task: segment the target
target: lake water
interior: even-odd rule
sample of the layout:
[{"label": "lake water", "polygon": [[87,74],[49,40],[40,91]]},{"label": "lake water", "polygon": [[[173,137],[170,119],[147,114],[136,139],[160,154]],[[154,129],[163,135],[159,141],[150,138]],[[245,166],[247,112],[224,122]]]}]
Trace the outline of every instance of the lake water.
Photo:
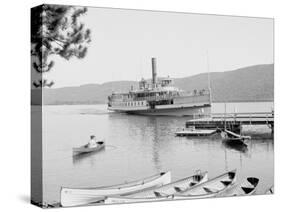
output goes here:
[{"label": "lake water", "polygon": [[[172,180],[183,178],[194,174],[197,169],[209,171],[209,177],[214,177],[228,170],[237,169],[238,173],[238,182],[248,176],[254,176],[260,178],[260,184],[256,194],[263,194],[265,190],[274,183],[274,147],[270,129],[266,126],[247,126],[242,129],[244,133],[260,134],[263,136],[256,136],[250,142],[247,149],[236,149],[223,145],[219,136],[214,136],[210,138],[195,138],[175,137],[175,131],[183,127],[187,118],[171,117],[153,117],[121,114],[108,112],[105,105],[76,105],[74,106],[44,106],[43,113],[43,190],[44,202],[50,203],[59,202],[60,192],[60,186],[73,187],[91,187],[114,184],[143,178],[167,170],[172,171]],[[106,140],[106,149],[95,154],[90,154],[83,157],[73,158],[72,153],[72,148],[84,145],[93,133],[99,138]],[[256,103],[227,103],[227,112],[270,112],[273,108],[273,102],[258,102]],[[214,103],[211,110],[216,113],[224,111],[224,103]]]}]

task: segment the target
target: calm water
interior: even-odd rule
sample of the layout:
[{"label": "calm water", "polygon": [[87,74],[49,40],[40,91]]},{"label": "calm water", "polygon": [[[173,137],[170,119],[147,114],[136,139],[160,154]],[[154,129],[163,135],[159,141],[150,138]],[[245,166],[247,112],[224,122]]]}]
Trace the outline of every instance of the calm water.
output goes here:
[{"label": "calm water", "polygon": [[[238,181],[247,176],[255,176],[261,179],[257,194],[263,194],[265,189],[273,185],[274,170],[273,151],[274,151],[273,140],[270,136],[270,129],[266,126],[248,126],[243,129],[243,132],[262,133],[265,138],[259,137],[252,139],[247,149],[236,149],[223,145],[219,136],[214,136],[210,138],[193,138],[175,137],[174,132],[185,125],[186,118],[170,117],[152,117],[120,114],[107,112],[105,105],[86,105],[81,106],[44,106],[43,117],[43,181],[44,201],[50,203],[59,201],[60,186],[77,187],[88,187],[114,184],[142,178],[166,170],[172,170],[172,179],[176,180],[193,174],[197,169],[209,171],[209,177],[213,177],[227,170],[238,169]],[[85,144],[91,134],[95,134],[98,138],[104,138],[106,142],[106,149],[98,153],[76,158],[72,158],[72,148]],[[271,111],[274,103],[264,102],[258,103],[227,103],[227,112],[260,112]],[[212,108],[212,112],[224,112],[224,104],[215,103]]]}]

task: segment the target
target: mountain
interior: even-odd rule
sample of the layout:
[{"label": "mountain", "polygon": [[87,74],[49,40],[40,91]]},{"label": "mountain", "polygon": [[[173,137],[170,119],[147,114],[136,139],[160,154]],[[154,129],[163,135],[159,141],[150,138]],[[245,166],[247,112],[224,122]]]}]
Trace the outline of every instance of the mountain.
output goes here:
[{"label": "mountain", "polygon": [[[265,64],[263,65],[258,65],[237,69],[237,70],[221,72],[214,72],[210,73],[210,77],[212,92],[212,101],[217,102],[244,101],[273,101],[274,97],[274,64]],[[107,103],[107,96],[111,94],[112,91],[120,91],[127,92],[132,86],[137,87],[139,82],[131,81],[116,81],[114,82],[109,82],[102,84],[89,84],[76,87],[68,87],[52,89],[43,89],[43,94],[44,104],[90,104]],[[183,78],[178,78],[174,79],[174,86],[187,91],[197,89],[208,88],[208,74],[206,73],[205,73]],[[34,89],[32,92],[32,96],[38,96],[39,90]],[[36,104],[34,100],[31,104]]]},{"label": "mountain", "polygon": [[[273,101],[274,97],[274,64],[267,64],[265,65],[257,65],[243,68],[231,71],[210,73],[211,84],[212,92],[212,100],[215,102],[240,101]],[[182,89],[187,90],[200,89],[208,87],[208,74],[206,73],[193,76],[179,79],[175,79],[176,86]]]}]

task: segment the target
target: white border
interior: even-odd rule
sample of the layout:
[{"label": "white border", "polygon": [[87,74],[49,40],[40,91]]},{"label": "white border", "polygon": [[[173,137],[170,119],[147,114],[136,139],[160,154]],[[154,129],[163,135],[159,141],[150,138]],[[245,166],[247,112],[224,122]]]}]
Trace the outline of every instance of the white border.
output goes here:
[{"label": "white border", "polygon": [[[29,89],[30,82],[29,41],[30,30],[29,25],[29,13],[30,7],[44,3],[67,4],[90,6],[124,8],[201,13],[263,17],[275,18],[275,55],[279,55],[275,57],[275,138],[275,159],[277,166],[275,166],[275,190],[277,194],[270,196],[262,196],[214,199],[185,201],[163,202],[153,203],[88,207],[72,208],[66,210],[73,211],[91,211],[95,210],[102,211],[145,211],[149,210],[154,211],[225,211],[269,211],[273,210],[279,206],[280,194],[280,184],[277,179],[280,179],[280,149],[279,141],[280,133],[277,127],[280,121],[279,115],[280,101],[280,73],[279,68],[280,58],[280,19],[281,17],[279,1],[269,0],[205,0],[172,0],[168,1],[160,0],[75,0],[51,0],[47,1],[35,0],[24,1],[20,0],[9,0],[1,2],[1,28],[0,39],[1,43],[0,47],[1,59],[1,123],[1,180],[1,205],[2,211],[11,210],[34,211],[39,209],[29,204],[30,176],[29,172],[30,168],[30,123],[29,119],[30,113],[29,104],[30,100]],[[54,211],[60,211],[64,209],[54,209]]]}]

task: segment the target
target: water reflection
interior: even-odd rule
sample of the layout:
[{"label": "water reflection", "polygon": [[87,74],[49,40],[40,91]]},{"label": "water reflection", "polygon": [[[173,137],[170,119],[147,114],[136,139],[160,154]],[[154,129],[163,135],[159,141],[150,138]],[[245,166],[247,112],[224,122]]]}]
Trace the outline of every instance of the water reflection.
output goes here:
[{"label": "water reflection", "polygon": [[[175,138],[174,132],[177,127],[182,126],[186,120],[185,118],[162,117],[160,116],[143,116],[135,115],[117,114],[115,113],[108,116],[111,125],[110,130],[112,131],[117,128],[124,128],[124,130],[121,134],[123,135],[126,129],[128,134],[124,135],[124,139],[133,141],[136,146],[135,148],[144,153],[144,157],[151,157],[151,162],[153,163],[154,167],[157,172],[163,171],[163,167],[161,163],[161,156],[160,152],[165,152],[170,146]],[[150,151],[149,155],[147,151]]]},{"label": "water reflection", "polygon": [[93,152],[81,154],[75,155],[72,156],[72,160],[74,165],[78,165],[84,162],[86,162],[90,163],[91,166],[93,166],[95,161],[95,155],[100,154],[104,151],[106,150],[104,149],[102,149],[97,152]]},{"label": "water reflection", "polygon": [[239,144],[232,143],[226,142],[222,142],[222,145],[226,148],[231,149],[229,150],[234,150],[242,153],[246,153],[248,152],[248,148],[247,145]]},{"label": "water reflection", "polygon": [[[155,167],[158,172],[161,172],[162,170],[159,157],[159,151],[161,147],[162,146],[158,143],[161,142],[159,138],[160,133],[159,130],[159,122],[157,118],[158,117],[149,117],[148,121],[149,123],[149,125],[152,131],[152,159]],[[146,128],[142,128],[142,131],[146,130],[144,129]],[[161,129],[160,130],[161,132]]]}]

